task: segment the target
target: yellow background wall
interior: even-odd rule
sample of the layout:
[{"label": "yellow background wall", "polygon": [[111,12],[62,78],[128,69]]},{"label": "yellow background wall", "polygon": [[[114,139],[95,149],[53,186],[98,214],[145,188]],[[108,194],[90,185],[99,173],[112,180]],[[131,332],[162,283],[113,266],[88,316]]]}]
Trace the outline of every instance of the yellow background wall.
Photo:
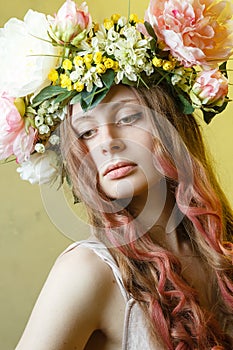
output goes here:
[{"label": "yellow background wall", "polygon": [[[0,329],[0,349],[13,350],[23,330],[31,310],[50,268],[59,254],[71,241],[70,237],[74,239],[85,238],[85,229],[75,215],[69,214],[70,207],[64,199],[62,206],[59,205],[59,200],[56,193],[39,187],[20,180],[14,163],[0,165],[0,193],[1,199],[0,222],[0,308],[1,312]],[[229,199],[233,205],[233,101],[221,116],[216,117],[214,121],[207,127],[203,124],[203,130],[210,148],[213,154],[222,185]],[[23,0],[5,1],[1,0],[0,7],[0,27],[11,17],[17,17],[21,19],[29,8],[49,14],[54,14],[64,1],[58,0],[39,0]],[[116,12],[127,15],[128,1],[124,0],[111,1],[101,0],[88,0],[89,8],[94,19],[98,21]],[[131,12],[136,12],[143,18],[144,11],[148,4],[148,0],[131,0]],[[233,74],[230,80],[233,84]],[[230,94],[233,98],[232,88]]]}]

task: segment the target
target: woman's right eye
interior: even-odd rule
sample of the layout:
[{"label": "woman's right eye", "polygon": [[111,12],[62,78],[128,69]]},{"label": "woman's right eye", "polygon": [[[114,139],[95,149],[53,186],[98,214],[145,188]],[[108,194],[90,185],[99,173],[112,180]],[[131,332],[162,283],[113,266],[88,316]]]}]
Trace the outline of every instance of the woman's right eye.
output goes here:
[{"label": "woman's right eye", "polygon": [[78,137],[80,139],[87,140],[91,138],[96,134],[97,130],[98,129],[90,129],[86,131],[80,133]]}]

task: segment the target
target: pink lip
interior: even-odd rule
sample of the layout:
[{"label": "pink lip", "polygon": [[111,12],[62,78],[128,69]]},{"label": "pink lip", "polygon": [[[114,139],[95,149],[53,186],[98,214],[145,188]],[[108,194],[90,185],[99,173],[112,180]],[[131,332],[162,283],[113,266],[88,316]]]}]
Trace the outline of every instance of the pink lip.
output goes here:
[{"label": "pink lip", "polygon": [[108,176],[108,178],[113,179],[117,179],[125,176],[132,172],[132,170],[134,170],[136,166],[136,164],[135,163],[125,162],[121,162],[108,166],[103,175],[104,176]]}]

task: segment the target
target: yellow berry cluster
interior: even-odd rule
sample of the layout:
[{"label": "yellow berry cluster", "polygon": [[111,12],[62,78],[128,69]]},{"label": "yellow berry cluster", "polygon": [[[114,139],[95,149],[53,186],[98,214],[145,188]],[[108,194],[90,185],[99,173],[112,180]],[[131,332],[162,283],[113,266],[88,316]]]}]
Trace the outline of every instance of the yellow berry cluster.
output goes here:
[{"label": "yellow berry cluster", "polygon": [[152,61],[153,65],[157,68],[161,68],[166,71],[170,71],[172,70],[176,67],[177,61],[172,55],[169,55],[169,59],[168,60],[166,59],[159,58],[156,56],[154,57]]},{"label": "yellow berry cluster", "polygon": [[54,84],[55,84],[59,77],[59,75],[56,69],[51,69],[48,75],[48,79]]},{"label": "yellow berry cluster", "polygon": [[62,64],[62,67],[65,71],[65,73],[58,74],[57,70],[53,69],[50,72],[48,76],[49,80],[55,85],[59,84],[62,88],[66,88],[68,91],[75,90],[81,92],[84,88],[84,84],[80,81],[78,81],[73,84],[70,78],[70,73],[73,69],[73,65],[76,67],[81,67],[85,66],[88,71],[94,65],[96,68],[96,74],[104,74],[107,69],[112,69],[117,72],[119,66],[118,62],[110,58],[103,56],[101,52],[97,52],[93,54],[87,54],[84,56],[80,56],[78,55],[73,58],[73,60],[65,59]]},{"label": "yellow berry cluster", "polygon": [[135,14],[131,14],[129,18],[129,22],[132,23],[132,22],[137,24],[138,23],[144,23],[144,20],[143,19],[139,19],[139,17]]},{"label": "yellow berry cluster", "polygon": [[[110,30],[114,25],[118,23],[118,21],[121,17],[121,15],[119,14],[113,14],[110,19],[106,18],[103,23],[106,30]],[[129,22],[132,23],[143,23],[144,21],[139,19],[137,15],[135,14],[131,14],[129,18]]]},{"label": "yellow berry cluster", "polygon": [[116,25],[121,16],[120,14],[113,14],[110,19],[106,18],[105,18],[103,23],[106,30],[110,30],[114,25],[115,23]]}]

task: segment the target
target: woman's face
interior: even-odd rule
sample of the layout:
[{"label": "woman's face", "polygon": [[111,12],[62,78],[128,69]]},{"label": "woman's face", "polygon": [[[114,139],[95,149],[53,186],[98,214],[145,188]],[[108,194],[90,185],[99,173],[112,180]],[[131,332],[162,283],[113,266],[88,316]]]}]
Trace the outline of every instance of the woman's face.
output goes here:
[{"label": "woman's face", "polygon": [[[74,106],[72,120],[72,124],[76,131],[81,142],[86,145],[90,155],[96,166],[99,184],[108,197],[116,199],[130,198],[136,196],[147,194],[149,188],[157,184],[160,180],[161,176],[155,168],[153,164],[152,155],[153,144],[151,132],[151,123],[145,111],[145,107],[140,106],[135,94],[131,89],[124,86],[114,86],[103,101],[96,107],[88,112],[84,113],[78,104]],[[97,175],[93,173],[93,179]]]}]

